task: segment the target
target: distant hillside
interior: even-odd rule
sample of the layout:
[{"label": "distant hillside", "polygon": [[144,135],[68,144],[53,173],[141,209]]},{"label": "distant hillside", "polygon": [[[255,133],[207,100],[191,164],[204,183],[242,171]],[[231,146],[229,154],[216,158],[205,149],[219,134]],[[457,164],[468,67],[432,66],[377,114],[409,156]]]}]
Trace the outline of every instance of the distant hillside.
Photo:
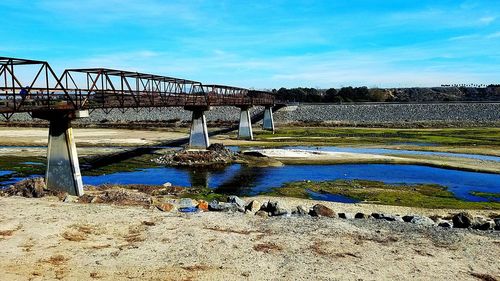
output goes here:
[{"label": "distant hillside", "polygon": [[500,87],[473,88],[465,87],[437,87],[435,88],[408,88],[388,90],[391,91],[395,102],[409,102],[432,101],[500,101]]},{"label": "distant hillside", "polygon": [[359,87],[346,87],[339,89],[294,88],[290,89],[282,88],[278,90],[273,90],[278,99],[294,102],[319,102],[330,103],[353,102],[436,102],[459,101],[489,101],[500,102],[500,85],[491,85],[491,86],[479,88],[473,87],[443,87],[421,88],[394,88],[390,89]]}]

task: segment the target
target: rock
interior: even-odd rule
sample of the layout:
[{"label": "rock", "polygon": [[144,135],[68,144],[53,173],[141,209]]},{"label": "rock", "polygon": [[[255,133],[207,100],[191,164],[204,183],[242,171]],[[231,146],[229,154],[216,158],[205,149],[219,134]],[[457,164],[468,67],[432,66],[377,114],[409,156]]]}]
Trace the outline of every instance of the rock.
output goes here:
[{"label": "rock", "polygon": [[500,230],[500,218],[496,218],[494,219],[495,225],[494,229],[496,230]]},{"label": "rock", "polygon": [[197,206],[198,209],[202,211],[208,211],[208,202],[207,202],[203,200],[199,200]]},{"label": "rock", "polygon": [[79,197],[78,196],[74,196],[67,194],[66,194],[65,198],[63,200],[64,203],[73,203],[78,202]]},{"label": "rock", "polygon": [[304,206],[300,205],[298,206],[297,206],[295,210],[292,211],[293,216],[294,215],[303,216],[308,215],[309,211]]},{"label": "rock", "polygon": [[495,226],[495,222],[490,220],[487,220],[483,217],[478,216],[473,219],[471,227],[474,229],[481,230],[487,230],[494,229]]},{"label": "rock", "polygon": [[265,218],[267,218],[269,216],[267,212],[262,210],[260,210],[256,212],[255,215]]},{"label": "rock", "polygon": [[44,178],[38,177],[40,178],[29,178],[21,181],[11,186],[5,190],[5,194],[12,196],[14,195],[19,196],[30,198],[39,198],[44,196],[46,187],[45,183]]},{"label": "rock", "polygon": [[356,218],[354,219],[362,219],[366,218],[366,215],[363,213],[357,212],[359,213],[356,213],[354,217]]},{"label": "rock", "polygon": [[401,217],[397,215],[383,214],[379,214],[379,215],[378,219],[382,219],[388,221],[393,221],[404,222],[404,221]]},{"label": "rock", "polygon": [[160,210],[164,212],[168,212],[172,211],[175,207],[173,204],[169,203],[161,203],[163,204],[159,204],[155,206]]},{"label": "rock", "polygon": [[416,216],[412,215],[406,215],[402,217],[403,221],[406,222],[411,222],[411,220]]},{"label": "rock", "polygon": [[354,215],[351,213],[338,213],[339,218],[346,219],[354,219]]},{"label": "rock", "polygon": [[254,213],[261,209],[261,204],[260,202],[256,200],[253,200],[244,208],[252,213]]},{"label": "rock", "polygon": [[383,218],[383,215],[378,213],[372,213],[371,216],[372,217],[375,219],[379,219]]},{"label": "rock", "polygon": [[238,207],[245,208],[246,204],[245,205],[245,201],[244,201],[238,197],[233,195],[232,195],[228,197],[227,202],[231,203],[235,203]]},{"label": "rock", "polygon": [[280,216],[288,214],[288,211],[278,202],[270,202],[270,200],[267,204],[267,209],[263,211],[267,211],[271,216]]},{"label": "rock", "polygon": [[90,203],[95,204],[102,203],[106,202],[100,197],[102,196],[95,196],[91,198]]},{"label": "rock", "polygon": [[414,216],[410,221],[410,223],[421,225],[432,226],[436,225],[435,224],[435,222],[431,219],[429,217],[423,216]]},{"label": "rock", "polygon": [[242,210],[234,203],[229,203],[219,202],[216,200],[214,200],[208,204],[208,209],[211,211],[231,212],[235,212],[240,211]]},{"label": "rock", "polygon": [[452,228],[453,226],[454,225],[450,222],[445,220],[441,220],[438,222],[438,226],[441,227],[448,228]]},{"label": "rock", "polygon": [[163,187],[170,187],[173,185],[169,182],[167,182],[163,184]]},{"label": "rock", "polygon": [[310,212],[311,217],[312,216],[323,217],[327,217],[334,218],[336,215],[336,213],[331,209],[321,204],[315,204]]},{"label": "rock", "polygon": [[260,210],[267,211],[268,206],[268,202],[264,202],[261,206]]},{"label": "rock", "polygon": [[487,222],[474,224],[472,226],[473,229],[482,230],[490,230],[494,229],[495,225],[493,221],[485,221]]},{"label": "rock", "polygon": [[473,219],[471,215],[465,212],[461,212],[453,216],[452,220],[454,228],[467,228],[471,226],[472,224]]},{"label": "rock", "polygon": [[198,202],[190,198],[181,198],[179,202],[179,208],[186,208],[195,207],[198,203]]}]

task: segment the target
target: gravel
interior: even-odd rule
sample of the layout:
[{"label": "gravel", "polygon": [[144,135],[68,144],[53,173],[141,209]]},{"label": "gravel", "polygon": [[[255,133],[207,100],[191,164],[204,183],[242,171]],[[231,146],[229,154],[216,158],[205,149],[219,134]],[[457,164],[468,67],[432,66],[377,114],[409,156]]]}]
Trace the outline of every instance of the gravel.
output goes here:
[{"label": "gravel", "polygon": [[[440,122],[450,124],[459,124],[463,123],[476,124],[498,124],[500,120],[500,103],[450,103],[428,104],[335,104],[328,105],[324,104],[306,104],[295,106],[289,106],[280,110],[273,115],[276,123],[303,122],[326,122],[351,125],[389,124],[402,124],[428,122]],[[116,122],[161,121],[167,121],[171,122],[180,121],[189,122],[191,118],[191,112],[185,110],[181,107],[174,107],[170,108],[159,108],[134,110],[130,109],[124,113],[116,109],[107,114],[100,110],[96,110],[89,115],[91,117],[75,121],[79,123],[86,124]],[[205,114],[208,122],[220,121],[237,121],[239,117],[239,109],[235,107],[214,107]],[[11,120],[16,121],[32,121],[31,117],[27,114],[15,114]],[[263,107],[255,107],[251,109],[252,116],[263,111]]]}]

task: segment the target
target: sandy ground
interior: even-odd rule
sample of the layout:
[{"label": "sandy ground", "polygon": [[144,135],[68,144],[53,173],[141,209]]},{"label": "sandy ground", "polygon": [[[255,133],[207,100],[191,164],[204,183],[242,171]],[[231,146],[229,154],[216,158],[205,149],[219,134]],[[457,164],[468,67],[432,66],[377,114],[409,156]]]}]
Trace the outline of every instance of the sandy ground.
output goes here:
[{"label": "sandy ground", "polygon": [[[166,130],[137,130],[115,129],[100,129],[74,128],[73,133],[77,146],[93,146],[97,145],[104,146],[126,146],[149,145],[159,143],[165,141],[187,137],[188,133],[174,132]],[[0,145],[35,146],[46,146],[48,139],[48,128],[24,128],[0,127]]]},{"label": "sandy ground", "polygon": [[402,159],[399,157],[389,156],[374,154],[355,153],[345,152],[340,152],[322,151],[320,150],[316,151],[296,149],[258,149],[254,150],[248,150],[262,153],[264,155],[272,158],[281,159],[293,158],[298,159],[307,159],[312,161],[333,160],[342,160],[346,159],[359,160],[365,160],[367,161],[379,159],[380,160],[395,160]]},{"label": "sandy ground", "polygon": [[[165,213],[155,209],[94,204],[62,203],[55,198],[29,199],[16,197],[3,198],[0,203],[0,280],[201,280],[479,280],[473,274],[486,274],[493,278],[500,278],[500,233],[416,226],[412,224],[367,220],[347,220],[324,218],[262,218],[252,215],[208,212],[195,214]],[[374,209],[410,213],[421,211],[416,209],[367,205],[351,205],[325,202],[339,212],[349,208],[361,208],[367,213]],[[300,203],[310,207],[315,203],[308,200],[279,198],[280,202],[290,205]]]}]

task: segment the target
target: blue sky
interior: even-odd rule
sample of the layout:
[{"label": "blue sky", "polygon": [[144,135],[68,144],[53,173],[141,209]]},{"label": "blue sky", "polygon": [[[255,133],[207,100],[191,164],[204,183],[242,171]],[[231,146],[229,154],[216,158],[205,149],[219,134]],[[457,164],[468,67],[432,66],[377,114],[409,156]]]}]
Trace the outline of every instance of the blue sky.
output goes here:
[{"label": "blue sky", "polygon": [[225,84],[259,89],[302,86],[322,88],[365,85],[370,87],[435,86],[444,83],[500,83],[500,0],[469,1],[387,0],[373,1],[363,0],[341,1],[284,0],[246,1],[204,0],[182,1],[139,0],[31,1],[1,0],[0,5],[0,56],[7,56],[47,60],[58,73],[66,68],[99,67],[115,68],[184,78],[209,83]]}]

